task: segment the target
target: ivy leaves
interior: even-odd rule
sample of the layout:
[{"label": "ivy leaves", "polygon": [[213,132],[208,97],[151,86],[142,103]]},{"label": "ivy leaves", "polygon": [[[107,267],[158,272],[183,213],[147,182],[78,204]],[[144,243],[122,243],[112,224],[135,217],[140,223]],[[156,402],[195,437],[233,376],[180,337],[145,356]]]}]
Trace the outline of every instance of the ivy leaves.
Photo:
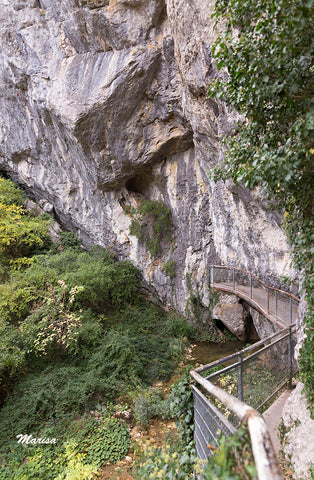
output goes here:
[{"label": "ivy leaves", "polygon": [[297,0],[293,2],[286,0],[217,0],[213,17],[224,18],[226,27],[213,46],[213,54],[218,68],[227,67],[228,77],[223,73],[209,86],[209,96],[221,98],[244,116],[239,126],[237,135],[228,140],[224,163],[216,167],[212,173],[216,180],[229,178],[250,188],[260,186],[269,198],[277,200],[278,206],[285,211],[284,223],[292,249],[295,266],[303,275],[308,308],[306,332],[307,336],[302,350],[300,364],[303,378],[310,402],[314,400],[313,386],[314,382],[312,348],[314,337],[312,333],[314,324],[313,307],[314,301],[313,286],[314,262],[313,258],[314,226],[314,95],[314,0]]}]

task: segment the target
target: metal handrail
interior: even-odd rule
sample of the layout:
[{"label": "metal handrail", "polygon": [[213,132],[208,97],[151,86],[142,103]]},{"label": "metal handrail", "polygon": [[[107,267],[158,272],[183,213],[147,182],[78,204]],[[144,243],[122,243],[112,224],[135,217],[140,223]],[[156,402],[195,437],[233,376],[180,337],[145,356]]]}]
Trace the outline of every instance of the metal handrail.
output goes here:
[{"label": "metal handrail", "polygon": [[[296,307],[299,303],[300,299],[292,294],[276,288],[267,285],[257,277],[249,272],[232,266],[216,265],[211,265],[210,270],[210,279],[212,287],[232,292],[243,298],[250,303],[262,313],[267,318],[277,325],[281,329],[285,327],[282,320],[278,319],[278,297],[284,297],[285,306],[289,301],[289,309],[290,325],[293,321],[293,303]],[[232,272],[232,281],[215,281],[215,270],[217,269],[224,270],[228,272]],[[242,291],[245,286],[236,281],[236,273],[239,272],[247,276],[248,283],[247,287],[249,291],[248,292]],[[266,291],[267,293],[264,303],[260,297],[256,298],[254,294],[259,288]],[[275,305],[272,310],[271,308],[270,295],[274,295],[273,301]],[[226,287],[222,287],[225,283]],[[253,283],[255,284],[253,289]]]},{"label": "metal handrail", "polygon": [[258,410],[273,397],[284,385],[288,383],[290,389],[292,382],[292,376],[296,373],[297,369],[293,367],[292,335],[296,332],[296,324],[295,324],[285,329],[270,336],[244,349],[233,354],[211,363],[193,370],[199,374],[203,373],[216,367],[228,363],[237,357],[238,361],[206,376],[205,379],[211,381],[232,370],[238,369],[239,392],[238,395],[240,400],[243,400],[242,374],[244,366],[249,363],[258,356],[280,343],[284,340],[288,339],[288,352],[289,376],[276,390],[257,407]]},{"label": "metal handrail", "polygon": [[247,422],[250,435],[252,448],[258,476],[258,480],[281,480],[280,470],[277,458],[264,420],[260,413],[240,400],[230,394],[221,388],[215,385],[208,380],[204,378],[193,369],[191,375],[207,392],[215,397],[237,416],[241,422]]},{"label": "metal handrail", "polygon": [[268,285],[253,274],[247,271],[240,269],[236,267],[223,265],[211,265],[211,268],[218,268],[222,269],[235,270],[246,274],[253,278],[260,283],[267,289],[274,290],[286,296],[292,297],[292,299],[296,301],[298,304],[300,301],[300,299],[294,295],[290,293]]},{"label": "metal handrail", "polygon": [[[227,409],[237,416],[240,422],[247,423],[250,435],[253,454],[259,480],[280,480],[281,476],[278,461],[264,420],[260,413],[243,401],[242,370],[243,364],[250,360],[254,357],[289,337],[289,378],[284,381],[258,408],[260,408],[276,394],[287,382],[291,385],[292,376],[293,372],[292,361],[293,352],[291,347],[292,335],[295,331],[295,324],[282,331],[277,332],[263,340],[240,351],[206,365],[191,370],[190,374],[195,381],[204,388],[207,393],[211,395],[224,404]],[[210,381],[232,369],[238,369],[239,375],[238,391],[239,399],[232,395]],[[231,361],[238,356],[239,361],[218,371],[204,378],[201,374],[213,368]],[[203,400],[209,405],[211,410],[216,408],[207,398],[203,396]],[[224,422],[230,432],[232,432],[228,420],[225,418]],[[250,355],[244,358],[244,355],[252,353]],[[194,386],[194,390],[201,394]],[[257,351],[257,347],[261,347]]]},{"label": "metal handrail", "polygon": [[[236,415],[240,421],[247,423],[250,435],[253,454],[257,470],[258,480],[281,480],[279,464],[264,420],[259,412],[242,401],[243,392],[242,389],[242,370],[243,364],[254,356],[264,351],[283,340],[289,337],[288,351],[289,360],[289,384],[291,384],[293,368],[292,365],[292,335],[295,331],[295,323],[292,324],[292,302],[299,304],[299,298],[292,294],[269,286],[249,272],[234,267],[213,265],[211,267],[211,285],[215,284],[214,279],[214,268],[225,269],[232,271],[233,283],[233,289],[235,292],[235,272],[238,271],[249,276],[249,281],[250,299],[252,303],[257,302],[253,300],[253,289],[252,278],[267,290],[267,306],[268,316],[270,316],[270,291],[275,292],[275,311],[277,320],[278,308],[278,293],[289,298],[290,316],[290,326],[286,328],[278,322],[275,322],[280,326],[280,331],[248,347],[241,351],[218,360],[210,364],[193,369],[190,373],[193,379],[204,388],[207,393],[213,396],[218,400],[223,403],[225,407]],[[239,371],[238,391],[239,399],[233,396],[218,386],[213,384],[210,380],[219,375],[237,367]],[[237,356],[238,362],[226,367],[218,372],[204,378],[201,374],[207,370],[215,367],[224,363],[232,361]],[[259,347],[262,347],[259,351],[251,354],[248,358],[242,357]],[[268,401],[280,390],[278,389],[265,401]],[[278,387],[281,388],[286,384],[288,379]],[[264,311],[262,307],[259,307],[260,311]]]}]

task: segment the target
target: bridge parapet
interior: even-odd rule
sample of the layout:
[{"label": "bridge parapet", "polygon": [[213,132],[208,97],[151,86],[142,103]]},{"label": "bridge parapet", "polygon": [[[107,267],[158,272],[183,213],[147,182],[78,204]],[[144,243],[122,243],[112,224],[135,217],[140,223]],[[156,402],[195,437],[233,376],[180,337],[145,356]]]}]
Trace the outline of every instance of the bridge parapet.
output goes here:
[{"label": "bridge parapet", "polygon": [[255,308],[269,320],[273,322],[280,330],[295,322],[297,314],[298,305],[300,300],[293,294],[271,287],[267,285],[257,277],[249,272],[230,266],[211,265],[210,276],[211,287],[218,290],[233,293],[246,301],[250,305]]}]

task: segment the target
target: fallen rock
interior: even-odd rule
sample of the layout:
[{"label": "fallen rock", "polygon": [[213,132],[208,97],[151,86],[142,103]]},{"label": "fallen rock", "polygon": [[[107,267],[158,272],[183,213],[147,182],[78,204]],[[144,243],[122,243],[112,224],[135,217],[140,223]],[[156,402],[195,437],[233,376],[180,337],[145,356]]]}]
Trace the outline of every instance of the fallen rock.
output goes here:
[{"label": "fallen rock", "polygon": [[215,306],[213,310],[213,320],[220,320],[227,328],[232,334],[236,336],[239,340],[244,341],[247,339],[247,315],[243,308],[242,304],[239,303],[239,299],[236,295],[230,294],[221,294],[218,302]]}]

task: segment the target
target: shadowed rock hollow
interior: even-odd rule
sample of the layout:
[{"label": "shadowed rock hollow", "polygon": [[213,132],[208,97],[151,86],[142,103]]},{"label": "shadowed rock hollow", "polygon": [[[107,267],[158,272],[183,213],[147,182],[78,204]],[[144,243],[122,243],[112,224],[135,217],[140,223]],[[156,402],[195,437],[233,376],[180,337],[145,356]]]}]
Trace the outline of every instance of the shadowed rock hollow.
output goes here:
[{"label": "shadowed rock hollow", "polygon": [[[161,300],[183,312],[189,310],[193,313],[191,298],[196,298],[199,305],[208,306],[209,298],[208,278],[210,263],[224,263],[247,269],[277,286],[279,276],[289,274],[289,260],[286,239],[280,227],[281,215],[269,209],[269,203],[261,201],[259,194],[230,184],[214,183],[207,178],[210,167],[223,159],[221,144],[222,137],[231,133],[236,123],[236,116],[226,110],[225,104],[205,98],[207,85],[217,74],[210,51],[215,35],[211,17],[212,3],[207,0],[18,0],[0,0],[0,125],[0,167],[28,189],[37,200],[45,200],[51,204],[58,219],[66,227],[78,233],[85,243],[97,243],[114,249],[120,257],[128,258],[142,270],[145,278],[155,289]],[[162,242],[161,254],[156,258],[152,258],[145,243],[129,233],[131,217],[125,213],[125,206],[136,207],[142,198],[161,201],[171,209],[173,228],[172,240]],[[174,275],[167,274],[162,267],[169,259],[175,269]]]}]

